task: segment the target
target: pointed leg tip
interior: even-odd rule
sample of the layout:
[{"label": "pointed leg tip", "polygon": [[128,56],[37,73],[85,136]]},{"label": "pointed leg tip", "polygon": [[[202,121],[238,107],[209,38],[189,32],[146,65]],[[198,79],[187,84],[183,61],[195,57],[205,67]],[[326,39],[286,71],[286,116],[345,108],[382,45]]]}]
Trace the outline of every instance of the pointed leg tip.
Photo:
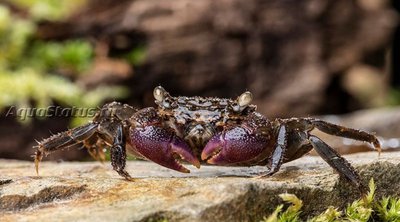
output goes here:
[{"label": "pointed leg tip", "polygon": [[125,172],[118,172],[120,176],[121,176],[127,181],[132,182],[136,180],[132,177],[131,176],[128,172],[124,171]]},{"label": "pointed leg tip", "polygon": [[130,177],[125,177],[125,180],[130,182],[134,182],[136,180],[134,178]]},{"label": "pointed leg tip", "polygon": [[36,151],[34,156],[35,170],[38,177],[39,174],[39,164],[42,158],[42,153],[40,151]]},{"label": "pointed leg tip", "polygon": [[39,161],[37,160],[35,160],[35,167],[36,175],[39,176]]},{"label": "pointed leg tip", "polygon": [[123,170],[116,170],[118,174],[124,178],[125,180],[130,181],[134,181],[134,178],[132,177],[131,176],[126,170],[122,169]]},{"label": "pointed leg tip", "polygon": [[377,150],[378,151],[378,155],[380,156],[382,151],[381,145],[379,141],[380,140],[377,140],[373,142],[373,145],[376,151]]}]

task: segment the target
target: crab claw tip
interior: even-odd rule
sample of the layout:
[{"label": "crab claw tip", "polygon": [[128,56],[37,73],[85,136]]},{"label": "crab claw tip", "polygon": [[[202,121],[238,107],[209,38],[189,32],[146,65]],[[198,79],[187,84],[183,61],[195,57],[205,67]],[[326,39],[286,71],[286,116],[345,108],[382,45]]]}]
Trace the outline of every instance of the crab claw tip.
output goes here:
[{"label": "crab claw tip", "polygon": [[219,153],[220,154],[222,146],[221,141],[219,137],[216,137],[214,138],[208,142],[201,155],[201,159],[203,160],[207,160],[207,163],[213,164],[217,163],[215,161],[216,156],[217,158]]},{"label": "crab claw tip", "polygon": [[[191,164],[197,168],[200,168],[200,163],[198,159],[196,157],[185,145],[179,144],[181,145],[175,145],[173,142],[172,144],[172,151],[177,154],[178,154],[181,159]],[[185,172],[189,173],[190,171],[182,166],[180,170],[178,171]]]},{"label": "crab claw tip", "polygon": [[198,161],[199,162],[193,165],[197,168],[200,169],[200,162]]}]

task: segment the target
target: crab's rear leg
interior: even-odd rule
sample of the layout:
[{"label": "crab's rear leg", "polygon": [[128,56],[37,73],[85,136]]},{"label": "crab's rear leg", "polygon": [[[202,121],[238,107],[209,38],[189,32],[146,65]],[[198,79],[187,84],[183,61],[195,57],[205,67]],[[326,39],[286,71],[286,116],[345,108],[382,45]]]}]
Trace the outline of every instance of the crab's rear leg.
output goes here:
[{"label": "crab's rear leg", "polygon": [[337,152],[319,138],[310,134],[309,140],[313,147],[316,152],[333,168],[341,175],[343,176],[360,189],[361,192],[365,194],[366,192],[366,188],[362,182],[360,176],[347,160],[340,156],[338,152]]},{"label": "crab's rear leg", "polygon": [[360,141],[368,142],[372,144],[373,144],[374,147],[380,154],[381,150],[381,146],[379,141],[376,136],[370,133],[361,130],[349,128],[331,123],[322,120],[311,118],[305,118],[301,119],[298,119],[297,123],[299,123],[307,127],[314,128],[314,127],[325,133],[336,136],[348,138]]},{"label": "crab's rear leg", "polygon": [[377,150],[381,153],[381,148],[379,140],[374,135],[364,131],[345,127],[337,125],[317,119],[311,118],[305,118],[301,119],[286,120],[290,126],[302,130],[307,133],[308,135],[308,140],[318,154],[332,167],[342,176],[343,176],[360,189],[361,192],[365,194],[366,190],[365,186],[362,182],[360,176],[347,160],[342,157],[332,148],[324,142],[319,138],[313,135],[309,135],[308,133],[315,127],[325,133],[332,135],[349,138],[361,141],[372,143]]},{"label": "crab's rear leg", "polygon": [[75,128],[69,130],[52,136],[42,141],[38,142],[37,149],[34,156],[35,160],[35,169],[38,174],[39,161],[40,162],[44,155],[46,155],[57,150],[67,148],[80,143],[89,138],[96,132],[98,125],[97,123],[90,123],[85,125]]}]

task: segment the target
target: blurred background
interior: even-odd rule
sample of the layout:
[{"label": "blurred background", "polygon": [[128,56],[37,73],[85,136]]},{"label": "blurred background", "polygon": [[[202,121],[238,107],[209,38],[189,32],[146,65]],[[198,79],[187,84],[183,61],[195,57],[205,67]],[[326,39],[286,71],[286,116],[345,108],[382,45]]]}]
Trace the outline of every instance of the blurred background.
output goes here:
[{"label": "blurred background", "polygon": [[[50,135],[87,122],[88,118],[67,117],[41,117],[19,118],[15,115],[18,108],[34,107],[43,108],[52,105],[66,107],[96,107],[108,102],[116,100],[138,107],[154,106],[152,91],[155,86],[161,85],[173,95],[199,96],[236,97],[246,90],[253,92],[259,111],[269,117],[290,117],[317,116],[335,122],[372,131],[386,138],[400,137],[400,76],[400,32],[399,19],[400,1],[394,0],[206,0],[199,1],[185,0],[158,1],[154,0],[0,0],[0,158],[31,159],[34,142]],[[88,158],[88,154],[81,150],[72,150],[52,155],[47,159],[79,160]],[[399,146],[398,140],[392,140],[391,147]]]}]

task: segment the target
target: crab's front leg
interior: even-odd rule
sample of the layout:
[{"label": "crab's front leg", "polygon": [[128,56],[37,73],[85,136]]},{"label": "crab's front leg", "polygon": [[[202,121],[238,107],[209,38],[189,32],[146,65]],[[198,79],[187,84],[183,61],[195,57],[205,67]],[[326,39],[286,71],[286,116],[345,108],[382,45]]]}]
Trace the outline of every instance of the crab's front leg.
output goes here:
[{"label": "crab's front leg", "polygon": [[228,126],[226,129],[212,137],[203,150],[201,157],[209,163],[219,165],[255,165],[263,163],[267,160],[269,160],[270,169],[276,172],[282,162],[282,160],[286,147],[287,140],[286,129],[283,125],[277,131],[265,117],[258,113],[252,113],[247,119],[237,126]]},{"label": "crab's front leg", "polygon": [[43,157],[55,151],[67,148],[83,142],[88,139],[92,137],[95,133],[98,127],[98,123],[88,123],[88,124],[66,131],[52,136],[39,142],[37,146],[33,147],[37,149],[34,156],[36,172],[38,173],[39,164]]},{"label": "crab's front leg", "polygon": [[185,173],[189,173],[189,170],[181,165],[179,161],[181,159],[190,163],[198,168],[200,167],[199,161],[196,157],[193,152],[183,139],[178,137],[172,129],[165,124],[154,108],[145,108],[134,114],[130,120],[131,126],[129,132],[129,141],[131,145],[133,153],[138,153],[143,157],[165,167]]},{"label": "crab's front leg", "polygon": [[126,139],[124,133],[124,129],[122,123],[118,121],[107,121],[99,124],[98,131],[101,132],[102,139],[108,143],[110,147],[110,154],[111,164],[114,170],[121,176],[128,180],[132,180],[132,178],[129,174],[125,169],[126,163],[126,145],[125,147]]}]

